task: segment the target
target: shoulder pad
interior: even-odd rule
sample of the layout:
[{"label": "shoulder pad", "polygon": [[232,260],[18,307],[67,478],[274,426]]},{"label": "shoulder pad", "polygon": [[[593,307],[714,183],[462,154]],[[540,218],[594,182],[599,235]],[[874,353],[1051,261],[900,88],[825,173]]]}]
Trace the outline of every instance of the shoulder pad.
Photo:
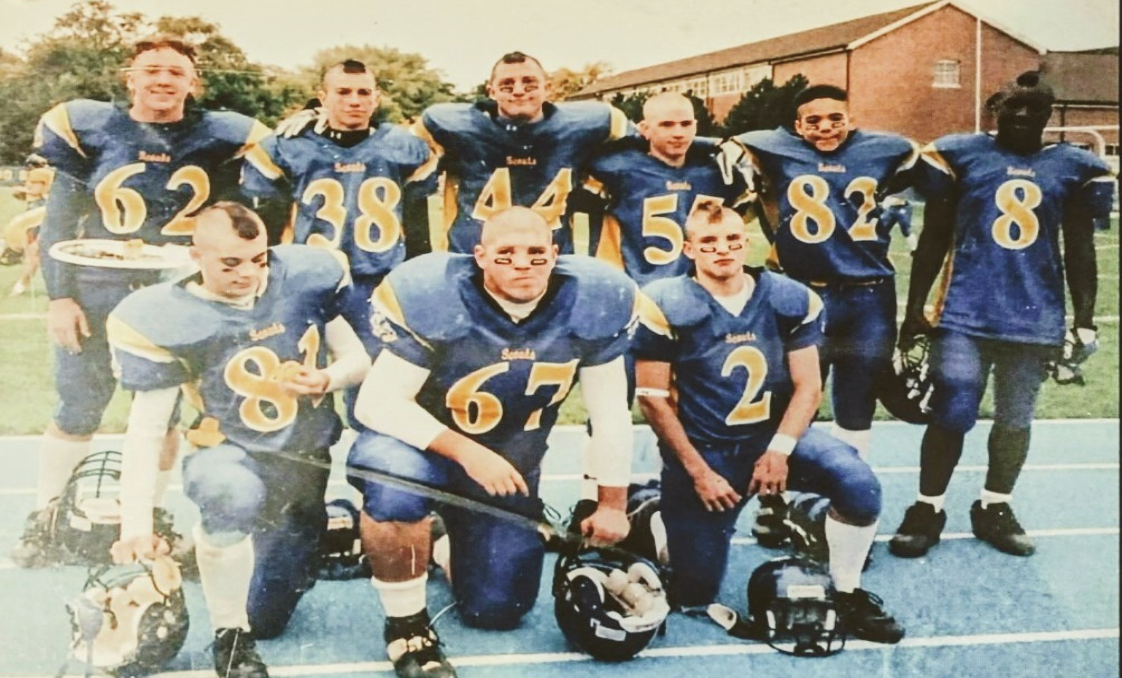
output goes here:
[{"label": "shoulder pad", "polygon": [[460,287],[469,283],[477,268],[471,255],[433,252],[404,262],[392,270],[385,279],[389,289],[374,295],[382,302],[396,303],[397,308],[392,310],[400,315],[394,321],[403,321],[406,328],[424,340],[443,341],[452,340],[465,335],[475,321],[462,299]]},{"label": "shoulder pad", "polygon": [[146,287],[134,292],[121,301],[111,313],[107,328],[111,344],[130,352],[158,359],[181,347],[191,346],[208,340],[217,324],[221,322],[207,303],[198,300],[175,283],[168,282]]},{"label": "shoulder pad", "polygon": [[588,340],[606,339],[615,336],[629,328],[636,316],[637,286],[629,277],[608,265],[593,258],[570,255],[560,257],[553,275],[568,279],[577,285],[576,294],[571,307],[572,328],[578,337]]},{"label": "shoulder pad", "polygon": [[333,290],[337,289],[345,274],[342,264],[332,251],[324,248],[298,244],[275,245],[270,251],[270,269],[283,274],[285,280],[293,282],[301,289]]},{"label": "shoulder pad", "polygon": [[770,304],[778,316],[793,321],[797,324],[801,324],[811,316],[816,316],[821,310],[821,303],[806,285],[793,280],[785,276],[767,271],[761,271],[758,280],[757,293],[767,293]]},{"label": "shoulder pad", "polygon": [[735,140],[752,150],[772,151],[785,147],[794,139],[798,138],[783,128],[777,128],[773,130],[754,130],[734,137]]},{"label": "shoulder pad", "polygon": [[271,130],[255,119],[234,111],[205,111],[202,117],[209,135],[239,146],[254,143],[271,134]]},{"label": "shoulder pad", "polygon": [[378,143],[384,144],[395,151],[396,159],[399,162],[417,164],[421,163],[428,159],[429,153],[428,145],[421,139],[400,126],[388,123],[383,123],[372,137]]},{"label": "shoulder pad", "polygon": [[61,149],[48,139],[45,134],[47,130],[80,155],[85,156],[87,151],[83,148],[82,137],[86,134],[104,129],[119,111],[113,104],[85,99],[78,99],[56,105],[41,116],[35,131],[33,143],[37,153],[41,153],[52,164],[59,162]]},{"label": "shoulder pad", "polygon": [[916,147],[916,143],[901,135],[888,132],[856,130],[852,133],[855,139],[863,144],[874,145],[878,148],[885,149],[902,154],[906,154],[912,151]]},{"label": "shoulder pad", "polygon": [[[451,134],[455,134],[471,128],[473,117],[477,112],[475,105],[458,103],[439,103],[429,107],[422,113],[422,123],[430,133],[445,132]],[[487,113],[482,108],[478,112]]]},{"label": "shoulder pad", "polygon": [[688,276],[683,275],[654,281],[644,287],[643,291],[659,308],[672,328],[692,327],[701,323],[710,317],[710,308],[706,298],[707,292]]}]

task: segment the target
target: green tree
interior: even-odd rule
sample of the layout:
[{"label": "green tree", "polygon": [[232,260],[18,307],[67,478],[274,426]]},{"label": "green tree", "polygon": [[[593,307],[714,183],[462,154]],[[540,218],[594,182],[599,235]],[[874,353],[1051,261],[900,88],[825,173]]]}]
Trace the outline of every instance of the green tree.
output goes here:
[{"label": "green tree", "polygon": [[344,45],[321,50],[314,55],[312,66],[301,69],[296,79],[310,96],[317,92],[324,69],[347,59],[356,59],[363,62],[375,75],[382,94],[382,101],[379,111],[379,119],[399,122],[413,119],[429,106],[436,103],[456,100],[453,85],[443,80],[440,73],[429,66],[427,60],[419,54],[403,52],[395,48],[385,47]]},{"label": "green tree", "polygon": [[611,67],[606,62],[598,61],[587,65],[575,71],[566,67],[561,68],[549,74],[552,92],[550,98],[554,101],[563,101],[591,85],[611,72]]},{"label": "green tree", "polygon": [[729,112],[724,121],[723,130],[725,135],[729,136],[753,130],[766,129],[773,129],[781,125],[791,126],[794,115],[792,105],[794,96],[808,85],[807,77],[797,73],[781,86],[777,87],[769,77],[762,80],[747,91]]},{"label": "green tree", "polygon": [[635,92],[625,97],[620,91],[614,95],[610,101],[611,105],[619,109],[633,122],[640,122],[643,118],[643,105],[650,95],[648,92]]},{"label": "green tree", "polygon": [[700,136],[720,136],[722,130],[707,107],[704,100],[694,95],[691,91],[687,91],[685,96],[690,100],[697,122],[697,134]]}]

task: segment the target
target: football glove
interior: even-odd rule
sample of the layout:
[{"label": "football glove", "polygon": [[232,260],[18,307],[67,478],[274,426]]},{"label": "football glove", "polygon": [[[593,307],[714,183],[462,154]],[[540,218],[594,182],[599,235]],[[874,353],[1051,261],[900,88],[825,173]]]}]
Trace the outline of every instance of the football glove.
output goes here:
[{"label": "football glove", "polygon": [[1077,327],[1067,331],[1061,357],[1052,366],[1052,377],[1058,384],[1065,385],[1073,384],[1081,386],[1085,383],[1080,365],[1098,350],[1096,328]]},{"label": "football glove", "polygon": [[304,109],[281,121],[275,129],[275,134],[280,137],[289,138],[296,137],[312,125],[315,133],[322,133],[327,127],[328,121],[325,109],[319,107],[311,109]]},{"label": "football glove", "polygon": [[745,192],[736,202],[735,206],[755,201],[755,171],[745,147],[736,141],[728,140],[719,145],[716,159],[724,184],[730,186],[736,183],[738,178],[744,182]]}]

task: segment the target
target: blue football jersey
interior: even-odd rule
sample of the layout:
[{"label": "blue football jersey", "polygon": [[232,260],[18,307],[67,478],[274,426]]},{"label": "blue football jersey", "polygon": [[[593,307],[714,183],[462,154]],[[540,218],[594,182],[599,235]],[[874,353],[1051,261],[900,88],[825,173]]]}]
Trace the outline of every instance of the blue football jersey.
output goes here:
[{"label": "blue football jersey", "polygon": [[[215,195],[238,183],[236,161],[254,148],[256,143],[270,132],[264,125],[239,113],[190,110],[183,120],[173,123],[144,123],[133,120],[124,107],[105,102],[76,100],[57,105],[41,117],[35,135],[35,150],[56,169],[56,183],[48,202],[48,214],[42,242],[45,253],[57,241],[81,237],[107,239],[142,239],[148,244],[189,243],[192,226],[190,214],[213,201]],[[65,287],[72,272],[44,256],[44,272],[51,297],[68,296],[65,289],[58,295],[54,289]]]},{"label": "blue football jersey", "polygon": [[111,314],[106,328],[124,388],[143,391],[180,386],[201,415],[187,436],[197,446],[208,447],[228,441],[252,452],[302,451],[326,448],[337,440],[342,427],[330,393],[316,398],[291,396],[278,386],[287,371],[300,365],[322,369],[327,363],[324,326],[338,315],[345,273],[336,258],[328,251],[304,246],[284,245],[270,249],[268,284],[252,308],[245,309],[201,298],[187,289],[199,276],[144,288],[125,298]]},{"label": "blue football jersey", "polygon": [[693,444],[760,443],[759,453],[778,428],[794,390],[786,358],[787,353],[820,343],[822,335],[822,302],[809,288],[784,276],[762,271],[751,271],[757,286],[739,315],[734,316],[694,279],[686,275],[657,281],[642,289],[639,326],[633,347],[635,358],[670,363],[677,400],[678,417]]},{"label": "blue football jersey", "polygon": [[840,149],[826,154],[790,131],[780,128],[775,130],[749,132],[734,138],[751,153],[753,163],[765,182],[760,188],[760,197],[769,213],[777,215],[773,228],[773,256],[785,273],[798,280],[820,282],[862,281],[893,275],[894,269],[888,257],[891,229],[882,223],[880,201],[891,191],[902,190],[918,157],[918,146],[902,136],[854,130]]},{"label": "blue football jersey", "polygon": [[564,252],[571,251],[571,238],[565,218],[568,197],[579,180],[578,174],[598,148],[607,141],[620,138],[629,133],[630,125],[622,112],[606,104],[593,102],[545,104],[545,118],[535,123],[517,124],[498,118],[494,101],[474,104],[437,104],[427,109],[414,127],[414,133],[426,140],[441,158],[442,168],[446,170],[443,223],[433,226],[432,248],[469,254],[479,241],[481,225],[492,214],[515,205],[531,207],[540,212],[555,230],[555,240]]},{"label": "blue football jersey", "polygon": [[685,220],[698,201],[707,199],[728,204],[741,195],[745,188],[742,184],[725,185],[712,152],[699,151],[688,154],[685,165],[679,168],[671,167],[643,150],[633,148],[596,158],[590,165],[585,187],[607,201],[601,228],[593,230],[590,251],[598,258],[624,271],[641,285],[657,279],[684,274],[691,264],[682,254]]},{"label": "blue football jersey", "polygon": [[1031,155],[1021,155],[1005,149],[989,134],[960,134],[943,137],[925,147],[916,186],[929,200],[947,199],[956,206],[953,247],[946,263],[941,296],[936,305],[937,324],[969,335],[1027,343],[1061,345],[1065,331],[1064,277],[1060,238],[1062,220],[1079,215],[1094,220],[1109,216],[1115,183],[1108,165],[1093,154],[1066,144],[1050,145]]},{"label": "blue football jersey", "polygon": [[404,259],[405,251],[402,211],[403,186],[409,181],[422,178],[435,167],[427,164],[430,154],[426,144],[400,127],[386,123],[373,128],[369,137],[349,148],[342,147],[310,128],[291,138],[268,136],[260,144],[261,152],[248,157],[241,170],[246,194],[261,197],[281,197],[294,203],[295,213],[291,235],[286,240],[334,249],[343,253],[354,277],[382,276]]},{"label": "blue football jersey", "polygon": [[579,368],[607,363],[625,354],[636,315],[637,286],[626,276],[588,257],[561,256],[547,292],[532,315],[516,324],[482,288],[481,273],[471,256],[436,252],[410,260],[393,270],[375,291],[372,302],[375,330],[389,351],[432,373],[416,401],[444,424],[506,457],[523,473],[535,469],[546,449],[546,439],[556,420],[562,402],[576,381]]}]

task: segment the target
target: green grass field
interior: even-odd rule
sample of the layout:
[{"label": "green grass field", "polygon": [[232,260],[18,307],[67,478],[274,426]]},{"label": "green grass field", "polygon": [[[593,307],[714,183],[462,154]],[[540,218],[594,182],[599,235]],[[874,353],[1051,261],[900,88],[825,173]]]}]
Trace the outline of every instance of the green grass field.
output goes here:
[{"label": "green grass field", "polygon": [[[9,297],[8,292],[20,274],[20,266],[0,267],[0,359],[5,367],[4,389],[0,389],[0,434],[35,434],[41,432],[48,421],[56,399],[52,384],[52,352],[46,337],[46,298],[41,278],[37,279],[32,290],[19,297]],[[1119,414],[1119,320],[1119,224],[1115,217],[1110,231],[1098,234],[1099,291],[1097,313],[1100,351],[1087,364],[1087,385],[1061,387],[1050,381],[1045,384],[1038,408],[1038,418],[1117,418]],[[102,430],[108,432],[122,431],[127,418],[128,396],[118,391],[105,417]],[[898,269],[897,294],[902,304],[906,295],[910,260],[902,239],[898,237],[893,242],[893,260]],[[577,388],[561,411],[561,423],[581,423],[585,418]],[[12,198],[10,189],[0,189],[0,224],[5,224],[23,205]],[[763,238],[753,226],[751,264],[762,263],[766,250]],[[983,404],[983,417],[992,416],[992,403],[988,395]],[[821,415],[829,418],[829,405],[825,402]],[[917,210],[915,222],[922,223],[922,210]],[[888,414],[880,410],[877,416],[888,419]]]}]

